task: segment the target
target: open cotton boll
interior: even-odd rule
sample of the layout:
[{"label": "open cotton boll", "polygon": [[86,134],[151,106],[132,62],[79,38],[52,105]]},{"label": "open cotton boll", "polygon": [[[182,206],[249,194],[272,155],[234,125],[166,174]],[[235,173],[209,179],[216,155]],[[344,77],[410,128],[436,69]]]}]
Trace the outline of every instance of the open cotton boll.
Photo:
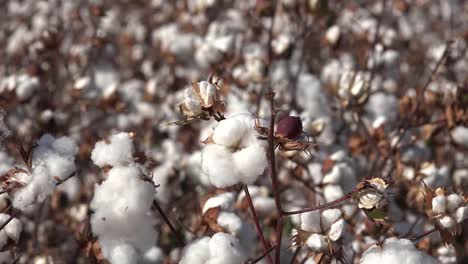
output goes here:
[{"label": "open cotton boll", "polygon": [[211,184],[219,188],[227,187],[239,183],[239,175],[240,173],[234,163],[233,160],[232,154],[229,149],[223,146],[211,144],[205,147],[202,152],[202,171],[207,174],[210,180]]},{"label": "open cotton boll", "polygon": [[315,251],[322,251],[328,248],[328,244],[326,241],[324,236],[319,234],[313,234],[307,239],[306,243],[308,247]]},{"label": "open cotton boll", "polygon": [[453,139],[456,143],[466,147],[468,147],[468,128],[463,126],[457,126],[451,131],[451,135]]},{"label": "open cotton boll", "polygon": [[[16,218],[13,218],[0,232],[0,249],[4,247],[9,239],[11,239],[17,242],[18,242],[20,234],[22,230],[22,226],[20,221]],[[10,215],[4,214],[0,214],[0,225],[3,225],[10,217]]]},{"label": "open cotton boll", "polygon": [[310,232],[316,233],[320,233],[322,230],[320,222],[321,222],[321,218],[320,211],[311,211],[313,212],[308,212],[300,214],[301,228],[303,230]]},{"label": "open cotton boll", "polygon": [[222,233],[217,233],[210,237],[204,237],[193,242],[185,248],[181,259],[180,264],[241,264],[247,259],[238,239],[228,234]]},{"label": "open cotton boll", "polygon": [[228,234],[222,233],[217,233],[209,240],[210,260],[206,263],[217,264],[239,264],[243,263],[246,258],[245,254],[242,249],[238,240],[234,237]]},{"label": "open cotton boll", "polygon": [[184,250],[183,255],[181,259],[180,264],[205,264],[210,258],[210,254],[209,245],[210,237],[203,237],[193,242],[187,246]]},{"label": "open cotton boll", "polygon": [[15,175],[16,179],[26,185],[12,193],[13,206],[18,209],[25,210],[32,207],[35,203],[43,201],[46,197],[52,193],[59,180],[63,180],[69,177],[76,169],[74,161],[78,148],[74,142],[69,137],[63,137],[56,139],[52,136],[47,134],[40,138],[32,153],[32,167],[29,173],[19,173]]},{"label": "open cotton boll", "polygon": [[216,196],[214,196],[208,199],[204,204],[202,212],[203,214],[211,208],[221,207],[219,208],[222,210],[231,210],[234,203],[235,197],[234,193],[228,192],[227,193],[223,193]]},{"label": "open cotton boll", "polygon": [[140,259],[139,255],[135,249],[131,246],[127,244],[120,244],[113,249],[111,255],[109,259],[112,264],[138,264],[140,263]]},{"label": "open cotton boll", "polygon": [[415,247],[411,241],[407,239],[399,239],[395,237],[392,237],[385,240],[382,246],[375,245],[371,247],[364,252],[362,257],[360,261],[361,264],[373,264],[377,263],[382,264],[392,264],[396,263],[403,264],[434,264],[438,263],[436,259],[417,249]]},{"label": "open cotton boll", "polygon": [[96,166],[103,167],[107,165],[114,166],[124,165],[129,164],[132,160],[132,155],[134,151],[131,134],[123,132],[118,134],[112,135],[108,140],[104,140],[97,142],[91,154],[91,158]]},{"label": "open cotton boll", "polygon": [[[97,143],[93,153],[99,156],[105,151],[114,150],[126,151],[125,155],[115,156],[110,159],[104,157],[95,157],[94,162],[101,166],[111,163],[114,167],[108,171],[107,177],[100,185],[96,185],[94,194],[90,207],[94,212],[91,219],[91,230],[98,239],[104,257],[113,263],[141,263],[140,259],[144,253],[152,247],[157,241],[157,233],[153,226],[154,219],[150,212],[155,193],[155,189],[152,184],[142,179],[143,173],[137,165],[131,162],[133,147],[130,136],[124,132],[111,137],[110,144],[102,141]],[[127,166],[114,166],[118,164]]]},{"label": "open cotton boll", "polygon": [[445,213],[446,207],[446,200],[445,196],[441,195],[439,196],[437,196],[432,199],[432,209],[435,214],[441,214]]},{"label": "open cotton boll", "polygon": [[253,183],[266,167],[267,163],[265,148],[265,144],[256,138],[254,127],[254,120],[250,115],[244,114],[238,114],[221,121],[215,129],[212,138],[213,143],[206,145],[202,152],[202,171],[207,174],[212,184],[219,188],[227,187],[241,182],[247,184]]}]

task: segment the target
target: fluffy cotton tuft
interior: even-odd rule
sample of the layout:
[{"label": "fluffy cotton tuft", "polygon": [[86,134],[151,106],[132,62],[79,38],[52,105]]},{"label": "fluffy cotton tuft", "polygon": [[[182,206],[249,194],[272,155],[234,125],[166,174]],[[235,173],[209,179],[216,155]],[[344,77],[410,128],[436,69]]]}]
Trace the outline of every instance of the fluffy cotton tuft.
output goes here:
[{"label": "fluffy cotton tuft", "polygon": [[212,139],[213,143],[206,146],[202,153],[202,171],[207,174],[212,184],[219,188],[227,187],[241,182],[247,184],[253,183],[266,167],[267,163],[265,148],[265,144],[256,138],[256,132],[254,129],[254,120],[250,115],[236,115],[227,119],[220,121],[213,134]]},{"label": "fluffy cotton tuft", "polygon": [[373,264],[377,263],[382,264],[391,264],[395,263],[404,264],[433,264],[438,263],[437,260],[423,252],[417,250],[411,241],[407,239],[400,239],[393,237],[386,239],[382,247],[376,245],[371,247],[364,252],[363,256],[360,261],[361,264]]},{"label": "fluffy cotton tuft", "polygon": [[342,212],[338,209],[329,209],[321,212],[319,211],[314,211],[300,214],[301,226],[301,231],[305,232],[309,235],[306,243],[311,250],[315,251],[320,252],[328,249],[328,241],[332,242],[337,240],[341,238],[341,235],[344,229],[344,221],[342,218]]},{"label": "fluffy cotton tuft", "polygon": [[116,134],[110,137],[109,140],[105,140],[97,142],[91,154],[91,158],[96,165],[100,167],[103,167],[107,165],[113,166],[117,166],[126,165],[132,162],[132,154],[134,151],[131,134],[121,132],[123,133]]},{"label": "fluffy cotton tuft", "polygon": [[246,256],[238,240],[234,237],[228,234],[222,233],[216,233],[211,238],[207,237],[204,237],[193,242],[185,248],[180,264],[241,264],[246,260]]},{"label": "fluffy cotton tuft", "polygon": [[[20,234],[22,230],[22,226],[20,221],[16,218],[13,218],[0,232],[0,249],[1,249],[5,246],[8,241],[8,239],[11,239],[17,242],[18,242]],[[5,214],[0,214],[0,225],[3,225],[10,217],[9,215]]]},{"label": "fluffy cotton tuft", "polygon": [[[142,256],[146,252],[156,243],[157,235],[153,227],[154,219],[150,213],[153,200],[155,193],[155,189],[152,184],[142,179],[143,174],[137,164],[131,163],[125,166],[116,166],[109,170],[106,180],[99,185],[96,185],[93,199],[91,202],[91,208],[94,212],[91,219],[91,225],[93,233],[97,236],[104,256],[113,263],[125,264],[130,263],[135,264],[139,263]],[[132,150],[132,143],[127,135],[122,133],[113,138],[112,144],[104,146],[102,141],[97,143],[93,153],[101,153],[105,148],[115,150],[121,147],[128,151]],[[129,163],[131,161],[125,157],[131,157],[132,153],[128,152],[125,155],[115,156],[109,159],[92,159],[102,164],[106,164],[109,160],[113,165]]]},{"label": "fluffy cotton tuft", "polygon": [[52,136],[47,134],[40,138],[32,153],[32,167],[29,173],[18,173],[15,178],[26,185],[19,189],[12,194],[13,206],[18,209],[25,210],[31,207],[37,202],[43,201],[46,197],[52,193],[57,183],[70,177],[76,170],[74,161],[75,156],[78,152],[78,148],[71,138],[63,137],[56,139]]}]

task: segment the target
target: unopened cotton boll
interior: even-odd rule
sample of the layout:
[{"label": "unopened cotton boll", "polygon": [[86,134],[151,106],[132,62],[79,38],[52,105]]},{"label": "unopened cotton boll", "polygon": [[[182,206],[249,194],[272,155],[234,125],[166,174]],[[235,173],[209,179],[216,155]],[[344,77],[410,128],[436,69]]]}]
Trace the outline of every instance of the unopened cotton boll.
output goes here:
[{"label": "unopened cotton boll", "polygon": [[130,133],[120,133],[111,136],[108,141],[105,140],[97,142],[91,154],[91,158],[96,165],[100,167],[103,167],[107,165],[113,166],[126,165],[132,161],[132,154],[134,150],[132,141]]}]

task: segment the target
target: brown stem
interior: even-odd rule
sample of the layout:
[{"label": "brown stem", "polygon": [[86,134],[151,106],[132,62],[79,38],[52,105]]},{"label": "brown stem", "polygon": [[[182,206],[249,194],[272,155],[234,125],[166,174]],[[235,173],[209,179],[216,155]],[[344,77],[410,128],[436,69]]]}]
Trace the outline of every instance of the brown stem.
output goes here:
[{"label": "brown stem", "polygon": [[439,229],[436,227],[434,228],[429,230],[410,239],[413,242],[415,242],[420,239],[424,237],[433,233]]},{"label": "brown stem", "polygon": [[271,247],[266,251],[266,252],[252,261],[251,260],[250,264],[254,264],[259,262],[260,261],[266,256],[268,256],[268,254],[272,252],[276,247],[276,245]]},{"label": "brown stem", "polygon": [[297,246],[297,247],[294,252],[290,262],[290,264],[294,264],[297,257],[302,247],[301,246]]},{"label": "brown stem", "polygon": [[153,200],[153,204],[156,208],[159,213],[163,219],[175,236],[178,242],[182,245],[183,245],[183,241],[179,234],[175,228],[172,224],[167,216],[159,204],[156,200]]},{"label": "brown stem", "polygon": [[271,115],[269,127],[268,142],[268,153],[267,153],[269,164],[269,173],[271,178],[272,184],[272,190],[274,194],[275,203],[278,215],[278,218],[276,226],[276,242],[277,246],[275,252],[275,263],[278,264],[280,263],[280,253],[283,223],[284,214],[282,209],[280,197],[279,186],[276,168],[275,152],[274,131],[276,112],[274,106],[274,99],[275,93],[271,89],[267,90],[265,95],[266,99],[270,101],[270,113]]},{"label": "brown stem", "polygon": [[307,208],[299,210],[294,211],[284,212],[284,215],[292,215],[299,214],[307,212],[310,212],[318,210],[326,209],[345,201],[351,198],[354,193],[354,191],[347,194],[342,197],[328,203],[315,207]]},{"label": "brown stem", "polygon": [[263,231],[260,224],[256,211],[251,198],[247,185],[244,185],[243,187],[249,206],[253,219],[255,223],[257,233],[263,247],[264,251],[264,255],[266,255],[267,261],[269,264],[273,263],[272,260],[271,256],[268,254],[270,249],[269,250],[269,246],[266,241],[263,234]]}]

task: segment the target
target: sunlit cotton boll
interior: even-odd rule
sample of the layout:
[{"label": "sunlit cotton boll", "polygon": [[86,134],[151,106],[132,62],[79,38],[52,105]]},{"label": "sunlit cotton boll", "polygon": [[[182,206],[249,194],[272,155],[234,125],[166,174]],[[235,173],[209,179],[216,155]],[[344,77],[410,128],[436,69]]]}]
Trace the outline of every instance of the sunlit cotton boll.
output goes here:
[{"label": "sunlit cotton boll", "polygon": [[423,252],[418,250],[410,240],[406,239],[399,239],[395,237],[390,238],[386,239],[382,246],[374,245],[364,252],[363,256],[360,261],[361,264],[373,264],[377,263],[382,264],[392,264],[396,263],[403,264],[433,264],[438,263],[437,260]]},{"label": "sunlit cotton boll", "polygon": [[202,155],[202,171],[207,174],[212,184],[219,188],[227,187],[241,182],[247,184],[253,183],[266,167],[267,163],[265,148],[265,143],[256,138],[256,132],[254,129],[254,120],[251,116],[242,114],[233,116],[227,119],[220,121],[213,134],[212,139],[213,143],[208,144],[203,150]]},{"label": "sunlit cotton boll", "polygon": [[121,133],[110,136],[109,140],[104,140],[97,142],[91,154],[91,158],[96,166],[103,167],[107,165],[114,166],[124,165],[129,163],[132,161],[133,145],[131,138],[131,134],[127,133]]}]

